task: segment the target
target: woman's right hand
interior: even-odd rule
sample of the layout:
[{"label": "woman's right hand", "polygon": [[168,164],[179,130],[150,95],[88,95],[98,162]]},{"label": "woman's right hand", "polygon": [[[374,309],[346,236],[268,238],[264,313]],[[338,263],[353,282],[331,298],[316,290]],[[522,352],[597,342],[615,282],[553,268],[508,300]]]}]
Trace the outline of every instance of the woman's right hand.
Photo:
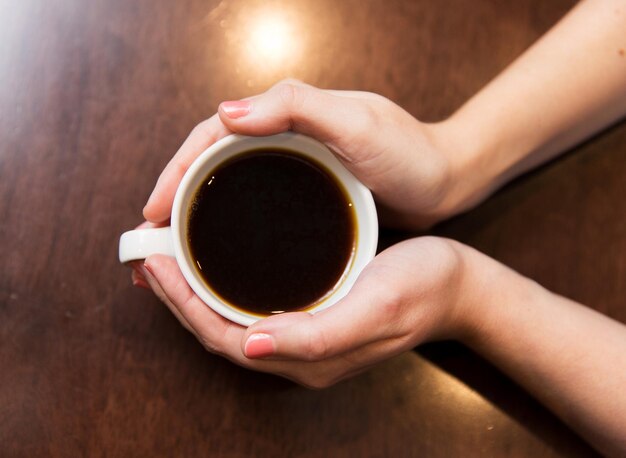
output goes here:
[{"label": "woman's right hand", "polygon": [[153,222],[161,222],[168,218],[177,185],[190,162],[210,144],[230,132],[254,136],[270,135],[291,130],[308,135],[326,144],[352,173],[373,191],[383,224],[408,229],[425,228],[457,212],[460,200],[458,183],[462,183],[453,156],[446,148],[447,138],[450,134],[441,129],[442,125],[421,123],[394,103],[381,96],[366,92],[322,90],[297,81],[290,80],[279,83],[264,93],[247,99],[221,103],[217,116],[203,123],[203,128],[194,130],[181,149],[163,172],[144,211],[146,219]]}]

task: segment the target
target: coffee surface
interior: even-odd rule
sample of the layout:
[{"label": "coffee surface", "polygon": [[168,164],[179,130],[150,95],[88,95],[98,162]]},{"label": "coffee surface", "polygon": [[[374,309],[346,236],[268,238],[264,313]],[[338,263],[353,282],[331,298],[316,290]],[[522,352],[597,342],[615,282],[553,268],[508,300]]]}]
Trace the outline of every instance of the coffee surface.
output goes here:
[{"label": "coffee surface", "polygon": [[298,154],[278,149],[258,149],[241,154],[222,164],[208,175],[196,192],[189,214],[188,231],[188,244],[198,270],[210,289],[228,303],[243,310],[262,315],[307,308],[328,294],[341,279],[353,253],[356,228],[352,204],[339,184],[323,167]]}]

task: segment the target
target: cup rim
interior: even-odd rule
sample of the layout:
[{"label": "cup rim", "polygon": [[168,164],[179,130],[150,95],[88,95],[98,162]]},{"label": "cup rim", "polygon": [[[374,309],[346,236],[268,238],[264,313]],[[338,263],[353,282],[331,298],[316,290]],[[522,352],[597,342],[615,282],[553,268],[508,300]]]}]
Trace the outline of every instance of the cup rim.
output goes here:
[{"label": "cup rim", "polygon": [[195,193],[200,181],[213,169],[230,158],[254,149],[272,147],[294,151],[319,162],[327,168],[343,186],[354,205],[357,229],[356,243],[352,263],[342,281],[335,290],[320,302],[306,311],[310,313],[316,313],[334,304],[347,294],[362,270],[375,255],[378,241],[378,224],[375,204],[370,190],[348,171],[328,148],[322,143],[310,137],[292,132],[287,132],[269,136],[255,137],[233,134],[224,137],[207,148],[196,158],[183,176],[175,195],[171,216],[172,235],[175,257],[183,275],[192,289],[200,298],[206,304],[216,312],[229,320],[244,326],[248,326],[265,317],[236,308],[225,302],[208,288],[194,267],[187,247],[186,232],[187,217],[189,200]]}]

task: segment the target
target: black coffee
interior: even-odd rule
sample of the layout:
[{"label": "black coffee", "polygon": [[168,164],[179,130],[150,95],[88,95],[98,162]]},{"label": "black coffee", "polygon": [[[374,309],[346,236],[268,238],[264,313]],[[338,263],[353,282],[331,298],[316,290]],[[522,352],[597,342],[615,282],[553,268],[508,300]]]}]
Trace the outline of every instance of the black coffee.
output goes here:
[{"label": "black coffee", "polygon": [[323,167],[296,153],[278,149],[258,149],[241,154],[222,164],[209,174],[196,192],[189,214],[188,233],[188,244],[199,272],[210,289],[229,304],[252,313],[264,315],[307,308],[331,292],[341,279],[354,251],[356,226],[352,204],[339,184]]}]

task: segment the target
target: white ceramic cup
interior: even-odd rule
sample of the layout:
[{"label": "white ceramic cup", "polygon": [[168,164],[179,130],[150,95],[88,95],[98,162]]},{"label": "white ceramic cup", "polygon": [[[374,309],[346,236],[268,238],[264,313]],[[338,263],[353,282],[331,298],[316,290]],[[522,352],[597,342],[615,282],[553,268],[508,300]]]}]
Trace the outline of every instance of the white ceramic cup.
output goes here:
[{"label": "white ceramic cup", "polygon": [[264,317],[232,306],[211,291],[195,268],[186,237],[189,207],[200,184],[213,170],[226,160],[248,151],[263,148],[278,148],[282,150],[292,150],[321,164],[341,183],[354,209],[356,220],[355,250],[336,289],[307,311],[313,313],[331,306],[347,294],[363,269],[375,255],[378,237],[378,223],[375,205],[370,191],[351,174],[323,144],[307,136],[289,132],[265,137],[250,137],[238,135],[230,135],[213,144],[192,163],[176,190],[171,216],[171,227],[132,230],[121,235],[119,247],[119,258],[122,263],[145,258],[153,254],[163,254],[175,257],[186,280],[195,293],[212,309],[229,320],[247,326]]}]

